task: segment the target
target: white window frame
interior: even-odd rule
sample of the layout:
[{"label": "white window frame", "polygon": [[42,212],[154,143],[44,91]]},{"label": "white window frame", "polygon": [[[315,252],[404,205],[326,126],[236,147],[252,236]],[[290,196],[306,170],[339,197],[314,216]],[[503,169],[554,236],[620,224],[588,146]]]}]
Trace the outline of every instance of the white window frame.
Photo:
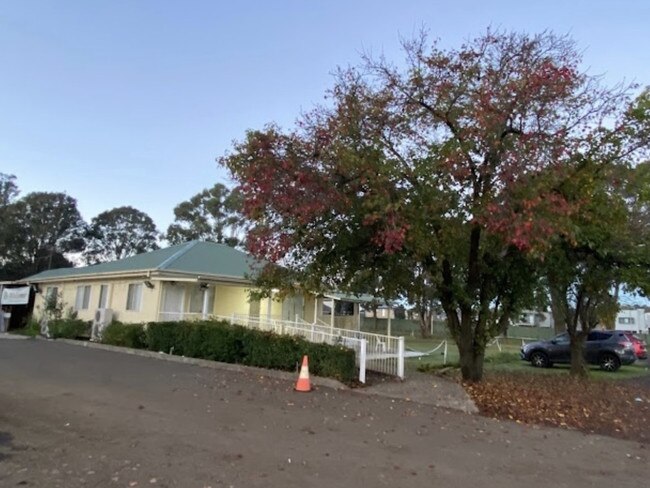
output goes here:
[{"label": "white window frame", "polygon": [[130,283],[128,286],[127,292],[126,311],[133,311],[137,312],[141,311],[142,306],[143,284],[141,283]]},{"label": "white window frame", "polygon": [[78,285],[76,290],[75,305],[75,310],[87,310],[90,305],[91,289],[91,285]]}]

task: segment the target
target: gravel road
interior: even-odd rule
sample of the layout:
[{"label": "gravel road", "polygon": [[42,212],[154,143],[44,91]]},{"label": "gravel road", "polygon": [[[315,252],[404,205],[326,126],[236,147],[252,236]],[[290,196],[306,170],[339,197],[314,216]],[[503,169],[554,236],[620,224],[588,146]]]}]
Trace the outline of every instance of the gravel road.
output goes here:
[{"label": "gravel road", "polygon": [[649,469],[648,448],[637,443],[568,431],[525,426],[437,408],[419,403],[326,388],[307,394],[294,393],[290,382],[248,373],[216,370],[53,342],[30,340],[0,340],[0,487],[46,487],[296,487],[456,487],[483,486],[504,488],[539,487],[647,486]]}]

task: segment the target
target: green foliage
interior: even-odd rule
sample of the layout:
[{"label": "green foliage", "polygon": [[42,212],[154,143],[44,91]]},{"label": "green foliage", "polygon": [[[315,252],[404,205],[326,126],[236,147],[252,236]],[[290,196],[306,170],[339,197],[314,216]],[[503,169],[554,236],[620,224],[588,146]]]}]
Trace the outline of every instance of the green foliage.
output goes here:
[{"label": "green foliage", "polygon": [[48,325],[51,337],[53,338],[82,339],[87,339],[90,337],[91,327],[91,323],[78,319],[73,319],[63,318],[49,321]]},{"label": "green foliage", "polygon": [[[459,347],[464,380],[480,381],[486,344],[504,331],[516,313],[540,300],[540,262],[557,237],[575,240],[579,231],[573,219],[589,201],[589,180],[585,181],[587,193],[566,192],[563,188],[581,162],[581,155],[625,165],[647,127],[644,103],[626,119],[630,87],[604,87],[598,79],[580,71],[580,55],[571,39],[546,32],[536,35],[489,31],[455,49],[446,49],[422,36],[405,43],[405,62],[397,63],[366,57],[361,67],[339,71],[327,103],[301,116],[294,127],[286,131],[273,124],[248,132],[221,161],[241,187],[246,215],[253,223],[247,244],[255,257],[290,268],[284,287],[299,285],[307,289],[367,290],[388,300],[403,296],[426,316],[437,302],[444,308],[450,332]],[[599,120],[617,120],[612,131],[599,126]],[[283,287],[269,279],[257,283],[265,287]],[[598,235],[588,236],[598,245]]]},{"label": "green foliage", "polygon": [[31,337],[37,337],[40,333],[40,326],[38,322],[34,319],[30,319],[25,327],[23,328],[12,331],[14,333]]},{"label": "green foliage", "polygon": [[159,234],[152,219],[145,213],[129,206],[124,206],[103,212],[92,219],[87,236],[87,245],[83,255],[89,264],[119,260],[130,256],[158,249],[157,239]]},{"label": "green foliage", "polygon": [[166,239],[172,244],[178,244],[192,240],[211,241],[228,245],[234,247],[240,244],[241,234],[245,227],[245,222],[241,212],[241,198],[238,192],[229,190],[224,184],[217,183],[211,189],[206,189],[195,195],[189,200],[178,204],[174,209],[175,221],[167,228]]},{"label": "green foliage", "polygon": [[36,192],[30,193],[19,199],[15,200],[18,190],[11,177],[7,180],[5,175],[0,175],[0,185],[5,194],[0,196],[7,204],[0,205],[0,269],[0,279],[17,279],[47,269],[72,266],[64,254],[68,252],[77,252],[82,250],[84,245],[85,224],[77,208],[77,201],[64,193],[46,192]]},{"label": "green foliage", "polygon": [[143,326],[140,324],[124,324],[118,321],[114,321],[103,330],[101,342],[107,344],[124,347],[128,347],[138,349],[143,349],[147,348],[146,338],[146,333]]},{"label": "green foliage", "polygon": [[18,194],[19,193],[18,188],[15,182],[16,178],[15,175],[11,175],[0,173],[0,209],[4,208],[14,201]]},{"label": "green foliage", "polygon": [[158,352],[172,353],[183,355],[183,343],[184,341],[182,337],[184,329],[178,325],[182,322],[152,322],[147,324],[146,331],[146,342],[149,349]]},{"label": "green foliage", "polygon": [[311,343],[299,338],[250,329],[219,321],[200,321],[196,322],[154,322],[147,325],[146,336],[149,349],[178,355],[280,370],[294,371],[305,354],[309,356],[311,372],[316,375],[336,378],[344,382],[351,382],[356,378],[355,352],[343,347]]},{"label": "green foliage", "polygon": [[[50,293],[45,296],[44,301],[43,310],[42,312],[44,317],[48,320],[57,320],[62,318],[64,313],[65,305],[62,299],[62,294],[59,292],[55,293]],[[75,317],[66,317],[69,318],[77,318]]]}]

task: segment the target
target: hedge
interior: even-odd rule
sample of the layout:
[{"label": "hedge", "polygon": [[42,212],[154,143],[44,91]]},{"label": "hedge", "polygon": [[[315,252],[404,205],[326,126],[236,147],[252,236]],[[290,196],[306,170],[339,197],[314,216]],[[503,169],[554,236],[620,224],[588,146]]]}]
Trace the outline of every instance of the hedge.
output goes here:
[{"label": "hedge", "polygon": [[132,324],[124,324],[115,320],[105,328],[102,333],[102,342],[108,344],[139,349],[145,349],[147,342],[145,330],[142,325]]},{"label": "hedge", "polygon": [[236,326],[224,321],[198,321],[196,322],[152,322],[145,325],[123,324],[115,322],[107,327],[102,338],[102,342],[114,345],[141,348],[189,357],[288,371],[295,371],[303,355],[309,355],[310,372],[319,376],[333,377],[348,384],[356,379],[355,354],[353,350],[340,346],[312,343],[300,338]]},{"label": "hedge", "polygon": [[85,338],[89,338],[91,331],[91,323],[78,319],[63,318],[65,319],[57,319],[49,321],[48,326],[49,332],[52,338],[66,338],[70,339]]}]

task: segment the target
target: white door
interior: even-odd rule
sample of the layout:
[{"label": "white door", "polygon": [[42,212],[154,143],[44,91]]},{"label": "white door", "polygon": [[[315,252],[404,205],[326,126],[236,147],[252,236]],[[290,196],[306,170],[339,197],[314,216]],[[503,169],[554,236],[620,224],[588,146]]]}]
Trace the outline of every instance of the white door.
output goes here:
[{"label": "white door", "polygon": [[160,321],[175,321],[182,320],[184,311],[183,309],[185,290],[184,286],[177,284],[174,285],[165,283],[163,287],[163,297],[160,316]]}]

